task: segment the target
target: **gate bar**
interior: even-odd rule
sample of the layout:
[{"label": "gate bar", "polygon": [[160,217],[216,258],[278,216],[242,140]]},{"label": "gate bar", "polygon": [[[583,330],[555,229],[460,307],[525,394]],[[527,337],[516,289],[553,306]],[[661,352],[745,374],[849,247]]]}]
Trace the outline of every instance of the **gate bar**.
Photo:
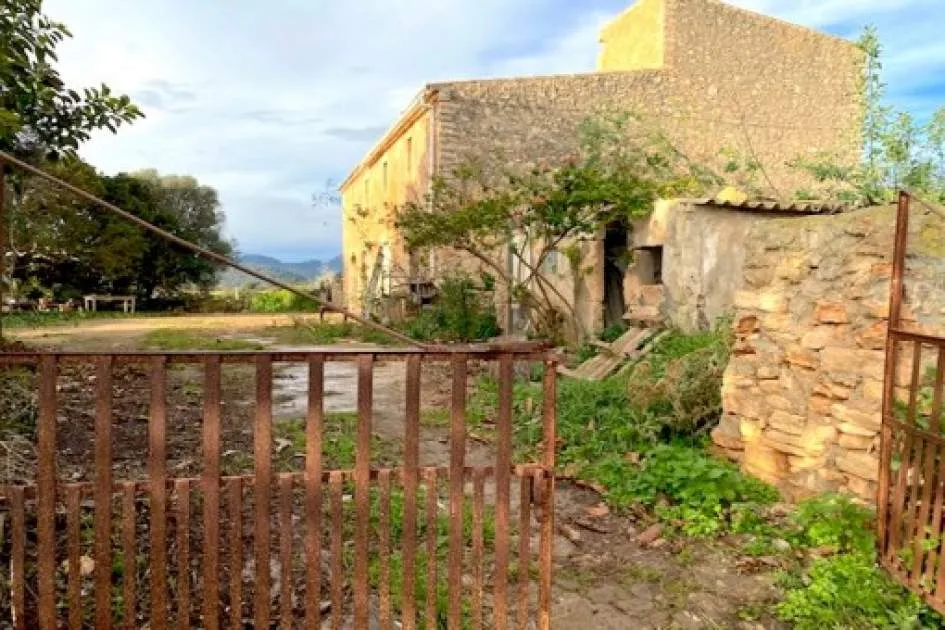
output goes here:
[{"label": "gate bar", "polygon": [[887,545],[889,534],[889,477],[891,473],[892,429],[887,420],[891,413],[893,402],[895,373],[898,354],[896,334],[901,324],[901,310],[903,294],[902,284],[905,265],[905,252],[907,245],[910,195],[901,190],[898,198],[892,274],[890,285],[890,308],[887,331],[882,410],[882,427],[879,482],[877,492],[880,557],[894,552],[892,545]]}]

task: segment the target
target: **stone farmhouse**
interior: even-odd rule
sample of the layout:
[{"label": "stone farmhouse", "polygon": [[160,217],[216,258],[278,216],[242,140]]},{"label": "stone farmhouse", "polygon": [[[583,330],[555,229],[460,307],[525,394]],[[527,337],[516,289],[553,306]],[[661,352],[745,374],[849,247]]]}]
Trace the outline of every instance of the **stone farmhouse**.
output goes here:
[{"label": "stone farmhouse", "polygon": [[[350,309],[363,309],[369,301],[415,285],[423,268],[428,277],[437,277],[456,263],[445,253],[434,252],[422,265],[410,255],[395,225],[396,210],[408,201],[423,201],[435,176],[446,177],[466,159],[506,170],[572,155],[578,145],[580,123],[596,113],[633,111],[659,126],[692,160],[717,165],[723,147],[750,156],[762,165],[771,197],[781,199],[801,186],[802,175],[786,163],[800,157],[829,151],[841,159],[855,159],[859,148],[861,53],[851,42],[712,0],[640,0],[604,27],[596,72],[581,74],[432,83],[425,86],[402,115],[342,183],[343,212],[344,302]],[[654,228],[616,225],[581,245],[591,272],[574,278],[564,269],[557,270],[586,330],[596,330],[620,318],[627,307],[647,308],[663,302],[663,289],[642,287],[662,284],[662,277],[684,276],[693,256],[665,257],[665,238],[697,238],[692,232],[670,233]],[[633,249],[633,271],[612,262],[626,256]],[[730,209],[734,216],[747,216],[749,208]],[[658,211],[650,223],[659,224]]]}]

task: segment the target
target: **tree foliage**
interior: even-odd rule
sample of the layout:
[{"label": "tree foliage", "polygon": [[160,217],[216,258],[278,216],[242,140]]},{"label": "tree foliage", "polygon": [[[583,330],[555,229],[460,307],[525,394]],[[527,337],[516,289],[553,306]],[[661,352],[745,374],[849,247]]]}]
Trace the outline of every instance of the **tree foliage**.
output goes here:
[{"label": "tree foliage", "polygon": [[65,26],[46,17],[41,10],[41,0],[3,0],[0,4],[0,149],[17,154],[45,158],[71,154],[97,129],[108,129],[114,132],[120,125],[131,122],[143,114],[126,95],[116,95],[105,85],[78,90],[67,87],[54,65],[57,61],[56,46],[71,34]]},{"label": "tree foliage", "polygon": [[[91,292],[133,294],[142,299],[175,297],[183,288],[207,289],[215,283],[218,265],[147,233],[140,228],[37,177],[23,180],[22,194],[17,212],[13,213],[10,234],[14,254],[11,272],[21,294],[32,292],[65,299]],[[154,171],[131,175],[99,176],[92,167],[75,160],[66,160],[49,166],[54,174],[164,229],[218,253],[228,255],[233,248],[221,235],[223,219],[216,192],[189,177],[160,176]]]},{"label": "tree foliage", "polygon": [[[639,119],[627,114],[587,119],[581,126],[578,153],[559,163],[543,163],[524,171],[494,172],[472,161],[456,169],[451,176],[434,180],[431,194],[421,203],[409,203],[400,209],[397,222],[411,250],[446,248],[466,253],[479,261],[486,272],[528,309],[534,330],[555,337],[561,324],[560,307],[573,312],[572,298],[562,295],[541,269],[549,256],[583,238],[590,237],[615,220],[626,224],[649,213],[656,198],[700,193],[708,183],[718,183],[719,179],[686,159],[662,134],[650,131]],[[513,277],[508,270],[509,255],[526,271],[523,277]]]},{"label": "tree foliage", "polygon": [[860,132],[862,150],[860,158],[856,163],[843,163],[828,155],[820,155],[812,159],[798,159],[796,165],[810,172],[825,188],[821,195],[847,201],[873,204],[891,201],[899,189],[905,188],[939,202],[945,202],[945,106],[936,110],[925,124],[920,124],[910,113],[896,110],[886,102],[886,86],[882,79],[882,47],[875,28],[867,27],[858,42],[864,57],[861,91],[863,110]]}]

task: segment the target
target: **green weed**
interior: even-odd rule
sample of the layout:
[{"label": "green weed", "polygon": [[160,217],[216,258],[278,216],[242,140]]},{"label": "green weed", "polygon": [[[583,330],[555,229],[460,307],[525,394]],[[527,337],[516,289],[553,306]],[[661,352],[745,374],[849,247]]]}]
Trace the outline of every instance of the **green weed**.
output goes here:
[{"label": "green weed", "polygon": [[212,333],[204,331],[181,330],[168,328],[151,330],[145,335],[142,341],[143,346],[147,348],[166,351],[210,350],[223,352],[232,351],[250,351],[261,350],[265,347],[257,342],[246,340],[216,336]]},{"label": "green weed", "polygon": [[293,345],[331,345],[344,341],[355,341],[377,345],[390,345],[398,342],[388,335],[380,331],[352,322],[310,322],[298,319],[293,326],[287,326],[270,329],[277,337],[281,343]]}]

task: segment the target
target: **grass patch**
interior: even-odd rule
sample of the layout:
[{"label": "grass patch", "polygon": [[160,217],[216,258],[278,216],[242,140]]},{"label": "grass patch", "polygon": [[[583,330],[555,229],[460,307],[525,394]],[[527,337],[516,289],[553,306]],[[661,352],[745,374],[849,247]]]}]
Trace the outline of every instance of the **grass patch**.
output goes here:
[{"label": "grass patch", "polygon": [[449,409],[443,408],[430,408],[421,410],[420,422],[421,426],[429,428],[445,428],[450,426],[451,422],[451,417]]},{"label": "grass patch", "polygon": [[[331,413],[326,415],[323,425],[322,441],[323,468],[328,469],[351,469],[355,466],[356,454],[358,418],[356,413]],[[273,429],[276,452],[275,464],[281,471],[301,470],[304,464],[305,444],[305,419],[293,419],[291,420],[278,420],[273,423]],[[385,439],[377,435],[371,435],[372,466],[394,466],[400,462],[400,450],[398,441]]]},{"label": "grass patch", "polygon": [[230,351],[253,351],[265,349],[263,345],[253,341],[217,336],[210,332],[172,329],[166,328],[150,331],[144,336],[142,343],[145,348],[168,351],[209,350],[225,352]]},{"label": "grass patch", "polygon": [[298,318],[294,325],[274,328],[269,331],[275,334],[279,342],[288,345],[332,345],[344,341],[353,341],[377,345],[393,345],[400,343],[388,335],[375,329],[351,322],[334,323],[330,322],[309,322]]},{"label": "grass patch", "polygon": [[780,582],[786,593],[784,601],[774,606],[775,615],[802,630],[812,630],[824,628],[941,628],[945,622],[915,596],[897,583],[878,567],[875,549],[874,514],[845,496],[828,494],[810,499],[801,503],[788,523],[772,532],[762,532],[761,537],[775,535],[791,542],[792,548],[801,550],[816,549],[817,553],[793,564],[781,574]]},{"label": "grass patch", "polygon": [[125,319],[139,317],[173,316],[174,313],[161,312],[153,313],[126,313],[122,311],[79,311],[57,312],[16,312],[3,314],[3,326],[8,329],[24,329],[66,325],[70,324],[77,325],[83,321],[109,319]]}]

